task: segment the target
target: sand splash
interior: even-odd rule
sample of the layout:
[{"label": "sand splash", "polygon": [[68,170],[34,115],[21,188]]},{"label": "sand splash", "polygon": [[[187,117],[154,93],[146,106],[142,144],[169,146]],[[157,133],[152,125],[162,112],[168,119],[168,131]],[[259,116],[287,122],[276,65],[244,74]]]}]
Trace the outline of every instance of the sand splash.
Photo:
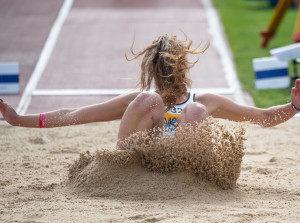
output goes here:
[{"label": "sand splash", "polygon": [[223,125],[217,120],[210,120],[211,129],[204,127],[201,123],[194,126],[186,126],[176,133],[176,138],[163,138],[157,129],[150,135],[144,132],[132,135],[122,143],[127,150],[117,150],[99,149],[94,156],[88,152],[81,154],[79,159],[70,167],[68,184],[81,192],[88,192],[90,196],[113,197],[121,197],[134,199],[138,197],[148,199],[186,195],[185,191],[187,191],[197,187],[201,184],[214,184],[223,189],[229,189],[234,187],[241,171],[241,164],[244,153],[244,137],[245,131],[242,125],[238,124],[230,126]]}]

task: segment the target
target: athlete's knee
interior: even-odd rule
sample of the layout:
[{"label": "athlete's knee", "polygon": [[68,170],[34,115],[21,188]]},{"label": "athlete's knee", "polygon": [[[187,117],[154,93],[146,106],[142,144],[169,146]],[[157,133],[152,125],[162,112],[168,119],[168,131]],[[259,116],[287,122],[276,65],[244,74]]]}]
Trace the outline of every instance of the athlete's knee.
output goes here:
[{"label": "athlete's knee", "polygon": [[191,121],[201,121],[207,118],[209,115],[207,108],[202,104],[195,102],[191,102],[193,103],[188,104],[184,110],[183,113],[186,119],[189,119]]},{"label": "athlete's knee", "polygon": [[164,107],[162,99],[159,94],[158,94],[154,92],[142,92],[132,101],[131,106],[133,106],[134,110],[135,111],[137,112],[142,111],[140,112],[150,111],[154,109],[161,109]]}]

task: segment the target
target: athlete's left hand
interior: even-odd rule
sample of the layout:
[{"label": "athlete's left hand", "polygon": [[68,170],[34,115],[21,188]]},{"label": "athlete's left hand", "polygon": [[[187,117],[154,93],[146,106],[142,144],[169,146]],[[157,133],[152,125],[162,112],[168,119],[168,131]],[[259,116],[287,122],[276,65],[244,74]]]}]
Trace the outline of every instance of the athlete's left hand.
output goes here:
[{"label": "athlete's left hand", "polygon": [[10,124],[13,125],[15,125],[18,117],[18,115],[12,107],[6,103],[1,99],[0,102],[0,112],[5,120]]},{"label": "athlete's left hand", "polygon": [[300,107],[300,79],[297,79],[295,82],[295,84],[291,91],[291,99],[294,106],[298,108]]}]

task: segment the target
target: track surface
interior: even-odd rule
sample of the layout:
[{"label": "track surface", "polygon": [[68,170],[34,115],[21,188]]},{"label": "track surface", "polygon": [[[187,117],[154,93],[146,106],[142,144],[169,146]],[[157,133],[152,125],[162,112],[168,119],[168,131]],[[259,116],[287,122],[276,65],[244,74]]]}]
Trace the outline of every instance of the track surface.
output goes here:
[{"label": "track surface", "polygon": [[[193,81],[193,87],[223,94],[235,100],[235,92],[228,78],[222,60],[220,50],[214,40],[215,36],[212,36],[211,27],[207,12],[206,1],[192,0],[183,1],[177,0],[150,1],[144,0],[119,1],[75,0],[59,33],[57,41],[46,65],[30,98],[29,106],[25,109],[25,113],[37,113],[57,109],[63,107],[77,107],[94,103],[99,103],[114,97],[110,95],[90,95],[82,92],[78,95],[52,95],[51,90],[57,89],[64,94],[66,90],[93,89],[131,89],[136,86],[139,76],[139,61],[127,62],[123,53],[128,52],[135,32],[135,50],[141,50],[145,46],[151,43],[158,35],[166,33],[173,33],[180,37],[184,38],[180,31],[181,28],[194,42],[194,47],[202,42],[203,48],[207,41],[211,41],[211,46],[204,54],[200,56],[200,60],[190,73]],[[0,61],[20,61],[20,81],[21,93],[17,95],[0,95],[6,101],[16,108],[20,104],[21,97],[37,62],[52,27],[64,2],[60,0],[45,1],[31,0],[0,0],[0,29],[6,32],[0,32]],[[241,98],[248,104],[253,103],[244,94]],[[194,60],[198,57],[190,57]]]}]

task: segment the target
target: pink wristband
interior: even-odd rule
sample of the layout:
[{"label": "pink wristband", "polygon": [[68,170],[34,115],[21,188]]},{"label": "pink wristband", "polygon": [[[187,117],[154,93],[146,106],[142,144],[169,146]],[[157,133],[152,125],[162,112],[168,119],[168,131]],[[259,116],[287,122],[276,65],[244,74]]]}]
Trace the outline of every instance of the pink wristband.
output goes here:
[{"label": "pink wristband", "polygon": [[41,128],[45,128],[45,114],[43,113],[41,113],[39,119],[39,127]]}]

